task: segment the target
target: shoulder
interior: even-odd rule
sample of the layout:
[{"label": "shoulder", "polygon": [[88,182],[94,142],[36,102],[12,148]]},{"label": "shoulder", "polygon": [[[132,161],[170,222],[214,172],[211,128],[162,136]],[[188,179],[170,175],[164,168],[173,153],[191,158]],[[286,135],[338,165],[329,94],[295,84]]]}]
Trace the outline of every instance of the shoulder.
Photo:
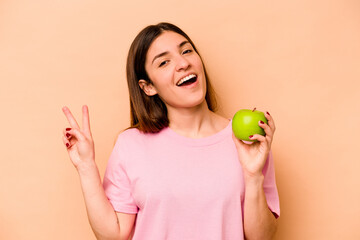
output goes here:
[{"label": "shoulder", "polygon": [[129,156],[127,155],[137,151],[138,150],[138,146],[142,145],[142,135],[143,133],[136,128],[128,128],[119,133],[115,139],[113,146],[113,152],[112,154],[116,156],[117,161],[121,161],[121,159],[125,159]]},{"label": "shoulder", "polygon": [[124,130],[118,134],[118,137],[126,138],[131,137],[136,137],[141,135],[142,133],[139,129],[135,128],[128,128]]},{"label": "shoulder", "polygon": [[117,136],[116,144],[127,143],[131,143],[129,142],[135,141],[141,138],[144,133],[143,133],[136,128],[128,128],[119,133]]},{"label": "shoulder", "polygon": [[146,142],[150,140],[153,140],[163,135],[164,129],[157,133],[145,133],[136,128],[128,128],[118,134],[116,142],[118,144],[124,144],[128,146],[130,145],[137,144],[144,144],[144,142]]},{"label": "shoulder", "polygon": [[151,154],[151,151],[155,148],[163,147],[166,137],[164,137],[163,130],[158,133],[145,133],[136,128],[129,128],[118,134],[114,147],[116,153],[119,156],[126,162],[132,162],[128,159],[132,159],[145,158],[147,153]]}]

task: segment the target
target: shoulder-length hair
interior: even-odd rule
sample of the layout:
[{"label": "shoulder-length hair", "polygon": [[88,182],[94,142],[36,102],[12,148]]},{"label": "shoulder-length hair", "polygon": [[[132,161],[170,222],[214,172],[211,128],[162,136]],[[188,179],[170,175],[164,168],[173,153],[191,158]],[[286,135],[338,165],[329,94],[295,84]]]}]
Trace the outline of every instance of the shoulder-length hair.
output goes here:
[{"label": "shoulder-length hair", "polygon": [[[147,133],[155,133],[168,126],[169,126],[169,120],[167,114],[167,109],[164,103],[157,94],[153,96],[146,95],[137,82],[142,79],[151,83],[145,69],[146,56],[149,48],[153,41],[165,31],[172,31],[185,37],[190,43],[196,52],[201,57],[194,44],[190,38],[178,27],[169,23],[163,22],[156,25],[150,25],[143,29],[136,37],[132,43],[128,53],[126,69],[128,87],[129,91],[130,104],[131,128],[137,128],[141,131]],[[217,103],[216,102],[215,93],[211,85],[204,65],[203,64],[206,81],[206,93],[205,97],[209,110],[215,111]]]}]

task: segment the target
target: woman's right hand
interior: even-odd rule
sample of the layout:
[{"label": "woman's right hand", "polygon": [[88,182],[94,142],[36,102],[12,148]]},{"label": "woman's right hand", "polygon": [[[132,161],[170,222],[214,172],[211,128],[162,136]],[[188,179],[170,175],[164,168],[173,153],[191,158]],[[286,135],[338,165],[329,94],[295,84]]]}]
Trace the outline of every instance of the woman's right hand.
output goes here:
[{"label": "woman's right hand", "polygon": [[62,109],[71,127],[64,129],[63,134],[64,134],[63,139],[64,144],[67,148],[68,153],[71,160],[73,164],[77,170],[85,169],[94,165],[95,161],[95,157],[94,144],[91,133],[90,129],[90,125],[88,108],[85,104],[82,108],[82,125],[83,129],[80,128],[77,122],[70,111],[65,105]]}]

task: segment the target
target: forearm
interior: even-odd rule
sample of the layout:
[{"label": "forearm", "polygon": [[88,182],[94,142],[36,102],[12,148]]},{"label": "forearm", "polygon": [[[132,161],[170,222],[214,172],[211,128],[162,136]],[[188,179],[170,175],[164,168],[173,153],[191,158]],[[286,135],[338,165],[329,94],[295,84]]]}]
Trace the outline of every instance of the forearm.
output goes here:
[{"label": "forearm", "polygon": [[106,196],[104,191],[98,169],[95,164],[91,166],[82,167],[84,168],[78,170],[80,180],[89,221],[93,231],[97,238],[98,239],[115,239],[119,238],[120,234],[120,229],[117,217],[112,206]]},{"label": "forearm", "polygon": [[276,231],[276,220],[274,216],[271,212],[268,207],[263,188],[263,183],[264,179],[262,175],[261,177],[251,177],[245,178],[245,188],[244,211],[244,229],[246,240],[259,239],[263,240],[272,239]]}]

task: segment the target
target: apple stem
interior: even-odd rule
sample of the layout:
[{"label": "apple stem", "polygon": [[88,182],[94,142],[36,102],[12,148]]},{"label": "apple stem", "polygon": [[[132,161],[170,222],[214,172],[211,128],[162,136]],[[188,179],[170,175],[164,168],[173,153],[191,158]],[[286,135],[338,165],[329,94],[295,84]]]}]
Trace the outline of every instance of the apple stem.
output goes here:
[{"label": "apple stem", "polygon": [[256,109],[256,106],[252,111],[253,113]]}]

